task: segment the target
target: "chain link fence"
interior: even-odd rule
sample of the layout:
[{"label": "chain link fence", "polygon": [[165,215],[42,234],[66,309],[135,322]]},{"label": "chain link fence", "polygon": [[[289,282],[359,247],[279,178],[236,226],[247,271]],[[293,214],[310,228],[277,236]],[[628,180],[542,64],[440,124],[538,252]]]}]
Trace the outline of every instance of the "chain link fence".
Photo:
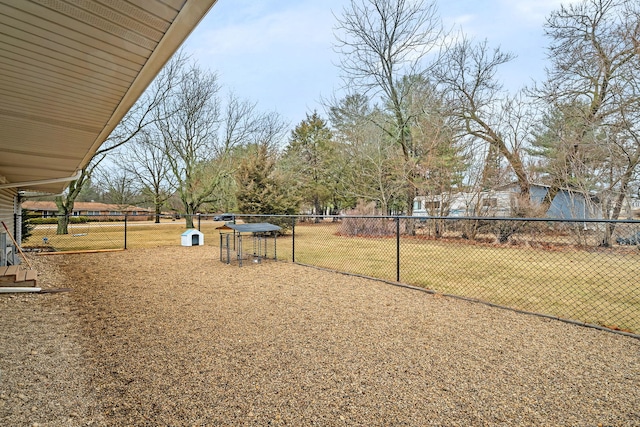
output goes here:
[{"label": "chain link fence", "polygon": [[[640,336],[640,221],[574,221],[543,219],[499,218],[473,218],[320,216],[260,216],[236,215],[231,219],[240,223],[269,222],[283,228],[277,240],[277,258],[302,264],[417,286],[431,291],[465,298],[578,323],[620,331]],[[58,224],[35,224],[24,244],[26,251],[62,251],[120,249],[173,245],[180,246],[186,222],[185,216],[163,216],[157,224],[149,218],[113,217],[102,216],[76,222],[70,220],[68,234],[56,234]],[[195,215],[192,226],[203,233],[202,245],[211,247],[213,259],[219,259],[220,227],[226,223],[212,215]]]},{"label": "chain link fence", "polygon": [[[110,250],[160,246],[181,245],[181,235],[185,230],[185,215],[163,215],[159,217],[157,223],[154,216],[144,215],[120,215],[92,214],[86,215],[69,216],[61,222],[60,217],[52,216],[45,218],[31,218],[27,220],[29,231],[28,236],[22,238],[24,250],[32,252],[60,252]],[[210,233],[214,232],[213,216],[193,215],[193,227],[198,229],[202,226]]]}]

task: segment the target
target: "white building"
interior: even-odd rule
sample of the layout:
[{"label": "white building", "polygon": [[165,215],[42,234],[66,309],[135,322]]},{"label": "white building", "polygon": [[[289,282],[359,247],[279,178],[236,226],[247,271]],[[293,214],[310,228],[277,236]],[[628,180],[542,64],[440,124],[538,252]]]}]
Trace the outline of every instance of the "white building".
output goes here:
[{"label": "white building", "polygon": [[[515,184],[510,184],[494,190],[475,192],[463,192],[430,196],[419,196],[414,199],[413,216],[436,216],[459,217],[474,216],[497,217],[513,217],[518,204],[519,187]],[[561,189],[554,198],[547,212],[547,217],[569,219],[602,219],[602,214],[600,204],[596,197],[579,192],[565,189]],[[541,203],[549,190],[548,186],[533,184],[530,191],[530,196],[532,203]]]}]

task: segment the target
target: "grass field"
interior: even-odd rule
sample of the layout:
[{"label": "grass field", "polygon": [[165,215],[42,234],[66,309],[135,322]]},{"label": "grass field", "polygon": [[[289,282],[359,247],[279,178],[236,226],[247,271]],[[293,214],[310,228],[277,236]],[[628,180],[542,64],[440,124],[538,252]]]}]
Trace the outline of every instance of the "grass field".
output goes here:
[{"label": "grass field", "polygon": [[[400,281],[444,293],[459,295],[509,307],[640,333],[640,253],[636,250],[627,252],[617,251],[593,251],[570,248],[554,251],[529,247],[480,245],[458,242],[401,238]],[[396,279],[396,238],[376,238],[342,237],[335,235],[335,225],[296,227],[296,261],[337,270],[392,280]]]},{"label": "grass field", "polygon": [[[400,256],[400,281],[444,293],[453,294],[519,309],[639,333],[640,325],[640,251],[567,249],[551,250],[520,246],[468,244],[464,242],[402,238]],[[296,225],[295,248],[295,261],[335,270],[390,280],[396,280],[396,238],[367,238],[338,236],[335,223]],[[44,237],[58,251],[93,249],[115,249],[124,247],[124,225],[120,223],[92,224],[71,225],[69,236],[55,236],[55,226],[41,226],[37,227],[25,246],[42,246]],[[180,245],[180,235],[184,230],[184,222],[167,220],[159,224],[130,222],[127,231],[127,249],[158,246]],[[210,221],[201,221],[201,230],[205,236],[205,246],[212,246],[213,258],[218,257],[219,231],[215,229],[223,223]],[[291,234],[278,238],[278,259],[292,260],[292,239]]]}]

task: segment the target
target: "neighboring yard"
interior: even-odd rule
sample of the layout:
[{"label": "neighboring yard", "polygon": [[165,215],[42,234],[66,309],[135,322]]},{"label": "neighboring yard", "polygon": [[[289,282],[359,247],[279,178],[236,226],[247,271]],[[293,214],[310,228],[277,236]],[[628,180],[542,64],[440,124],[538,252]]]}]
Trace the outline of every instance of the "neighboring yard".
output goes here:
[{"label": "neighboring yard", "polygon": [[[403,238],[401,242],[401,282],[456,295],[460,295],[514,308],[640,333],[640,253],[637,249],[627,250],[586,250],[571,248],[553,250],[523,246],[499,245],[483,245],[442,240],[426,240]],[[296,227],[296,261],[343,271],[395,281],[395,238],[381,238],[343,237],[335,234],[335,224]]]},{"label": "neighboring yard", "polygon": [[219,263],[216,246],[185,247],[175,246],[106,253],[34,257],[44,287],[73,287],[73,292],[24,296],[0,295],[3,324],[0,340],[0,425],[24,426],[245,425],[335,426],[445,425],[450,426],[495,425],[640,426],[640,340],[619,335],[378,282],[281,262],[268,262],[240,267]]}]

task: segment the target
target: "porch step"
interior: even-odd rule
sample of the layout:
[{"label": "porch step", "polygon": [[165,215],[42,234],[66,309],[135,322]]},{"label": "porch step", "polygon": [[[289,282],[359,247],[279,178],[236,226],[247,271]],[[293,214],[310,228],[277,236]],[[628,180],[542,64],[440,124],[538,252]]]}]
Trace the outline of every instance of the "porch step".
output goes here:
[{"label": "porch step", "polygon": [[17,265],[4,267],[0,266],[0,286],[5,287],[35,287],[37,280],[37,272],[34,270],[26,270]]}]

